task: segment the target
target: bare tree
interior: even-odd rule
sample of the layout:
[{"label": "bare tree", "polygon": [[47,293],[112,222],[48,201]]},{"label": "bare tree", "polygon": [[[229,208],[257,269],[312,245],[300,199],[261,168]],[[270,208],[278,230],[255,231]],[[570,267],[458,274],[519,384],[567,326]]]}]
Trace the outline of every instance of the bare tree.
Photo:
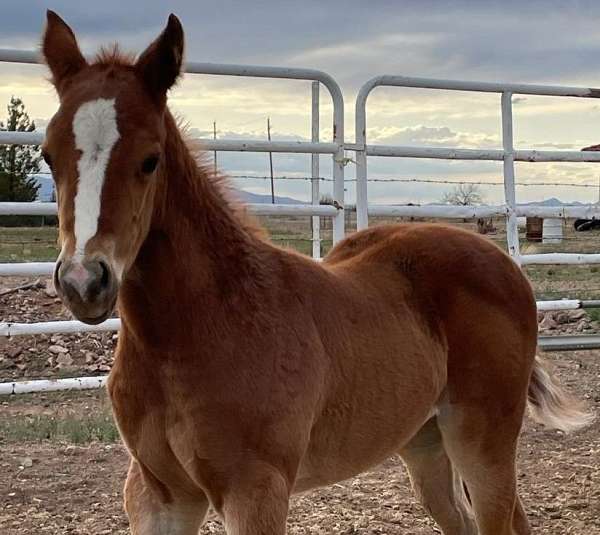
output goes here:
[{"label": "bare tree", "polygon": [[483,203],[483,198],[479,186],[475,184],[468,184],[460,184],[456,186],[450,191],[446,192],[442,197],[441,202],[446,204],[465,206],[476,205]]}]

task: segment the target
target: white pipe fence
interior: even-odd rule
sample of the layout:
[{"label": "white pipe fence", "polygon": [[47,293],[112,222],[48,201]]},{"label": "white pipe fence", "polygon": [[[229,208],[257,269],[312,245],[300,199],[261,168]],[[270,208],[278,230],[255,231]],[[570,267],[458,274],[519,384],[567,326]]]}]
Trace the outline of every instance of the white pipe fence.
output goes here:
[{"label": "white pipe fence", "polygon": [[[245,206],[253,213],[259,215],[267,215],[312,216],[336,217],[340,209],[330,205],[287,204],[249,203]],[[57,215],[57,204],[53,202],[0,202],[0,215],[45,215],[43,216]]]},{"label": "white pipe fence", "polygon": [[9,337],[27,335],[52,334],[66,334],[84,332],[94,332],[115,331],[119,329],[121,324],[120,319],[112,318],[96,325],[92,325],[73,320],[40,322],[34,323],[0,322],[0,336]]},{"label": "white pipe fence", "polygon": [[24,263],[6,263],[0,264],[0,276],[16,276],[23,277],[47,276],[52,275],[54,267],[54,262],[28,262]]},{"label": "white pipe fence", "polygon": [[[504,161],[504,151],[497,149],[477,149],[455,148],[428,147],[377,145],[366,145],[366,151],[368,156],[391,157],[402,157],[453,160],[471,160]],[[513,150],[514,161],[533,162],[600,162],[600,152],[588,151],[550,151],[528,150]],[[362,151],[365,145],[358,143],[346,146],[346,150],[355,150]]]},{"label": "white pipe fence", "polygon": [[[519,249],[517,216],[530,216],[566,218],[600,218],[600,207],[591,205],[550,207],[518,205],[516,201],[514,162],[600,162],[600,152],[515,150],[513,145],[512,95],[517,94],[600,98],[600,89],[519,84],[507,84],[386,76],[374,77],[361,88],[356,100],[356,143],[346,143],[344,137],[344,104],[342,92],[336,81],[326,73],[310,69],[232,65],[190,62],[186,64],[185,71],[194,74],[312,80],[312,135],[311,142],[201,139],[205,150],[298,153],[311,154],[311,190],[312,204],[294,205],[250,204],[248,209],[260,215],[312,216],[313,226],[313,257],[320,257],[319,217],[331,217],[333,221],[333,242],[337,242],[344,237],[344,150],[355,151],[357,170],[357,229],[367,228],[369,215],[438,218],[479,218],[502,216],[506,218],[509,253],[520,265],[543,264],[573,264],[600,263],[600,254],[553,253],[521,255]],[[388,86],[467,91],[492,92],[501,94],[502,129],[503,149],[477,149],[368,145],[366,135],[366,102],[371,91],[378,86]],[[434,205],[419,206],[373,205],[368,203],[367,156],[503,161],[505,204],[493,206],[456,206]],[[0,336],[12,336],[59,333],[114,331],[120,328],[120,319],[110,319],[99,325],[91,326],[75,321],[57,321],[29,324],[0,322]],[[95,388],[104,384],[106,377],[86,377],[77,379],[43,380],[0,384],[0,394],[60,390],[68,388]],[[319,154],[331,154],[333,161],[333,196],[336,206],[319,205]],[[328,88],[333,104],[333,141],[319,142],[319,84]],[[0,276],[36,276],[53,274],[54,262],[0,263]],[[57,215],[56,203],[5,203],[0,203],[0,215]],[[538,310],[568,310],[598,306],[598,302],[574,300],[538,301]],[[0,132],[0,144],[41,144],[44,136],[40,133]],[[32,51],[0,50],[0,62],[41,63],[38,54]],[[561,346],[547,342],[548,348]],[[595,343],[591,339],[585,343],[589,345]]]},{"label": "white pipe fence", "polygon": [[106,383],[108,376],[96,376],[94,377],[68,378],[64,379],[36,380],[17,382],[12,382],[0,383],[0,396],[5,395],[17,394],[46,392],[66,390],[74,390],[95,389],[103,387]]},{"label": "white pipe fence", "polygon": [[[311,140],[314,144],[319,142],[320,128],[320,91],[318,82],[313,82],[311,88],[312,103],[311,112],[311,120],[312,124],[311,135]],[[318,205],[320,201],[319,167],[320,167],[319,154],[313,153],[311,156],[311,199],[313,205]],[[314,215],[311,219],[312,235],[312,256],[315,260],[321,258],[321,250],[320,217]]]},{"label": "white pipe fence", "polygon": [[[430,204],[432,205],[368,205],[368,215],[379,216],[412,217],[453,219],[472,219],[503,216],[508,215],[509,207],[504,205],[460,206]],[[546,218],[583,218],[587,219],[600,218],[600,205],[594,205],[532,206],[516,204],[515,212],[518,217],[528,216]]]}]

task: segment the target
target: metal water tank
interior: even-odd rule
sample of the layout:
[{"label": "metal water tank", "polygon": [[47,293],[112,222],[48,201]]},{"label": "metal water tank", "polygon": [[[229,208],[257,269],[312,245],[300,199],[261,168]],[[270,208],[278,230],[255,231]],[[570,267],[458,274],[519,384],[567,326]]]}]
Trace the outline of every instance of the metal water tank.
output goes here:
[{"label": "metal water tank", "polygon": [[542,242],[545,244],[561,243],[563,238],[563,220],[559,218],[544,218],[543,223]]}]

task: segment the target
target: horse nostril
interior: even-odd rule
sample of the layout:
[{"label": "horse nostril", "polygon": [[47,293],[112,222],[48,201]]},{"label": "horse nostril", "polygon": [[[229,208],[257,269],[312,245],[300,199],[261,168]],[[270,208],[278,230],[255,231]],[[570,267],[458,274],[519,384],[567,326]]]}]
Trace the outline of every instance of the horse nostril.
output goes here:
[{"label": "horse nostril", "polygon": [[110,278],[110,271],[108,267],[105,262],[99,260],[99,264],[101,269],[100,288],[105,289],[109,286]]}]

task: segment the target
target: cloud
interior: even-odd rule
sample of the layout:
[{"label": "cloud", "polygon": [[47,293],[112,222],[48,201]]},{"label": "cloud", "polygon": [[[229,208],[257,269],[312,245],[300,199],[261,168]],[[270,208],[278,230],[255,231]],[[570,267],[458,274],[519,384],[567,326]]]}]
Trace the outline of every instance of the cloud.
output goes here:
[{"label": "cloud", "polygon": [[[36,48],[47,6],[57,10],[73,26],[85,51],[93,53],[99,44],[118,40],[127,49],[141,51],[160,31],[170,10],[179,15],[187,32],[187,60],[310,67],[325,70],[341,84],[346,103],[347,141],[353,138],[353,104],[358,88],[372,76],[387,74],[441,78],[600,86],[600,72],[593,69],[600,56],[599,3],[590,1],[533,0],[525,3],[514,0],[459,1],[450,3],[439,0],[305,1],[301,9],[291,0],[258,0],[252,3],[230,0],[175,0],[167,4],[142,0],[105,0],[90,10],[88,4],[69,0],[4,1],[0,27],[0,47]],[[170,105],[205,137],[212,137],[211,125],[216,120],[221,138],[265,139],[266,116],[272,117],[275,139],[307,139],[310,135],[310,83],[188,75],[172,95]],[[367,124],[370,143],[467,147],[500,147],[500,95],[393,88],[378,88],[369,99]],[[599,141],[600,106],[588,99],[560,99],[516,95],[513,99],[516,143],[519,148],[576,149]],[[369,158],[369,171],[374,176],[431,177],[498,181],[503,176],[500,163],[405,159]],[[3,83],[0,87],[0,106],[14,94],[24,97],[31,117],[48,118],[58,105],[42,67],[1,65]],[[531,167],[517,167],[518,180],[546,178],[584,181],[598,172],[595,165],[532,166]],[[376,199],[436,200],[444,187],[423,184],[370,184]],[[268,155],[220,153],[219,162],[232,173],[265,174],[268,168]],[[309,155],[278,155],[274,155],[276,173],[308,174]],[[331,101],[324,90],[321,99],[321,139],[331,138]],[[307,196],[307,183],[281,182],[281,193]],[[566,200],[588,199],[589,192],[564,188]],[[542,189],[520,188],[519,196],[545,195]],[[321,156],[322,174],[331,173],[331,157]],[[485,198],[502,198],[502,188],[494,188]],[[355,174],[351,165],[346,168],[348,178]],[[258,188],[266,186],[257,181],[247,187]],[[348,194],[352,198],[354,185],[348,183]]]},{"label": "cloud", "polygon": [[417,125],[419,126],[400,128],[394,126],[367,129],[367,139],[369,144],[400,145],[431,146],[461,148],[489,148],[498,147],[500,143],[499,138],[485,133],[457,132],[446,126],[433,126]]},{"label": "cloud", "polygon": [[557,143],[546,142],[542,143],[535,143],[531,145],[533,148],[552,149],[552,148],[557,149],[573,149],[578,150],[584,145],[581,143]]}]

